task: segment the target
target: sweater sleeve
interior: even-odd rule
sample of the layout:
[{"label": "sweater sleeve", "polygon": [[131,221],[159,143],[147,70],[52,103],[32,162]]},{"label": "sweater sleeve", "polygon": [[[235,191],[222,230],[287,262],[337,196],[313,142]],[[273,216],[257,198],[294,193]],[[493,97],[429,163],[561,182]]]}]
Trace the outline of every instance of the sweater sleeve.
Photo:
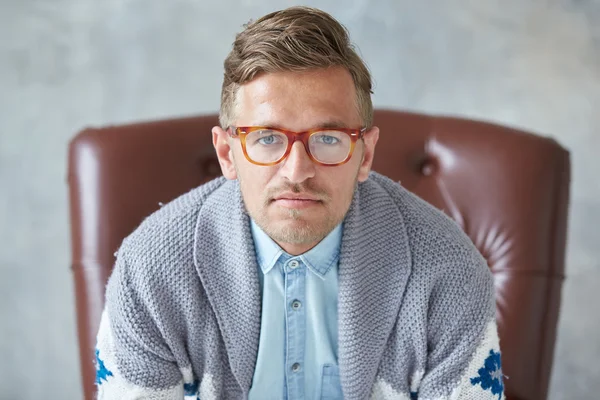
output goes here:
[{"label": "sweater sleeve", "polygon": [[108,283],[106,294],[106,303],[97,337],[96,354],[96,382],[99,400],[128,399],[147,399],[151,400],[184,399],[184,389],[183,376],[161,335],[156,317],[152,312],[152,300],[145,289],[143,280],[136,274],[132,274],[131,267],[123,257],[119,257]]},{"label": "sweater sleeve", "polygon": [[480,257],[473,257],[472,261],[477,267],[465,282],[458,282],[462,296],[447,295],[443,293],[457,290],[446,283],[430,306],[430,312],[437,316],[439,322],[430,327],[429,347],[426,371],[419,385],[418,399],[489,400],[501,400],[505,398],[499,341],[495,314],[496,310],[493,278],[485,262]]}]

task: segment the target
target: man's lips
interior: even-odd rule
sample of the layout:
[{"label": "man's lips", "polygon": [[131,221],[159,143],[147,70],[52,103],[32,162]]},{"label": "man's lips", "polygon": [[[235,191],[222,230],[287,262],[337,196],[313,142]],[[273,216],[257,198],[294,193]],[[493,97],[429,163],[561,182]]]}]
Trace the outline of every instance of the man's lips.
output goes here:
[{"label": "man's lips", "polygon": [[314,196],[308,195],[309,194],[297,193],[284,193],[275,197],[274,200],[290,200],[311,201],[320,201],[320,199]]},{"label": "man's lips", "polygon": [[322,202],[319,198],[307,194],[289,193],[284,193],[277,196],[273,199],[273,203],[283,207],[292,208],[303,208],[313,206],[318,204]]}]

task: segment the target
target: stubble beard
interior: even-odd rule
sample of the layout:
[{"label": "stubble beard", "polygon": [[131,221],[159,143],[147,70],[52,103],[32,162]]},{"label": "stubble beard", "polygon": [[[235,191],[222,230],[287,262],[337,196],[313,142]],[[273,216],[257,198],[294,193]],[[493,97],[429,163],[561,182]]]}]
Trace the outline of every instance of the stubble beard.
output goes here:
[{"label": "stubble beard", "polygon": [[[349,198],[339,210],[331,209],[330,196],[324,191],[313,187],[313,185],[304,183],[304,184],[293,184],[266,190],[262,201],[257,203],[257,207],[248,207],[249,202],[244,198],[246,211],[258,226],[275,242],[296,245],[316,244],[328,235],[344,218],[348,210],[354,192],[345,194]],[[273,199],[276,195],[285,191],[290,191],[296,193],[307,193],[320,199],[322,204],[318,205],[320,218],[308,218],[316,210],[288,209],[281,207],[274,210]],[[277,211],[277,216],[269,215],[269,211]],[[244,182],[240,179],[240,185],[244,188]]]},{"label": "stubble beard", "polygon": [[339,216],[335,216],[330,212],[326,213],[325,217],[316,221],[309,221],[304,218],[305,211],[296,209],[291,209],[283,211],[286,215],[284,219],[279,221],[271,221],[267,213],[267,209],[263,206],[261,209],[260,215],[255,218],[256,223],[276,242],[297,245],[302,245],[315,243],[319,242],[332,231],[339,222],[343,219],[343,215]]},{"label": "stubble beard", "polygon": [[[344,193],[346,200],[342,207],[335,209],[331,209],[326,205],[330,203],[331,197],[326,191],[316,187],[309,181],[301,184],[288,184],[266,190],[257,209],[250,209],[248,201],[244,198],[244,204],[247,212],[254,221],[270,238],[279,243],[285,243],[295,245],[303,245],[319,243],[323,239],[344,219],[349,209],[355,191],[358,185],[358,169],[354,179],[354,184],[350,193]],[[320,207],[325,207],[325,215],[319,220],[315,221],[305,220],[305,215],[311,210],[289,209],[282,209],[282,213],[288,214],[282,220],[274,221],[267,213],[275,196],[285,191],[290,191],[296,193],[307,193],[320,199],[323,203]],[[244,181],[235,164],[239,183],[242,188],[242,197],[244,197]]]}]

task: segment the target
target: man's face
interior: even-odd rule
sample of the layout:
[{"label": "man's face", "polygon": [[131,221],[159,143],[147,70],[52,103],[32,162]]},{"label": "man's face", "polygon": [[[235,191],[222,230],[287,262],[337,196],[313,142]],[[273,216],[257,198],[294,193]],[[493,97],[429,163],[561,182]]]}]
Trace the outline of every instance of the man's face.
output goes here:
[{"label": "man's face", "polygon": [[[351,159],[347,163],[337,166],[326,166],[313,164],[300,140],[295,142],[288,157],[275,166],[259,166],[251,163],[244,156],[239,138],[231,138],[221,127],[214,127],[213,140],[224,176],[229,179],[238,179],[247,211],[257,224],[289,254],[300,254],[315,246],[338,224],[342,221],[350,205],[357,182],[366,180],[371,167],[375,145],[378,137],[378,130],[375,126],[366,132],[363,141],[358,141]],[[344,128],[362,128],[362,123],[357,110],[355,88],[349,72],[342,68],[330,68],[301,72],[283,72],[264,74],[242,86],[238,91],[235,126],[266,126],[286,129],[298,132],[320,127],[333,126]]]}]

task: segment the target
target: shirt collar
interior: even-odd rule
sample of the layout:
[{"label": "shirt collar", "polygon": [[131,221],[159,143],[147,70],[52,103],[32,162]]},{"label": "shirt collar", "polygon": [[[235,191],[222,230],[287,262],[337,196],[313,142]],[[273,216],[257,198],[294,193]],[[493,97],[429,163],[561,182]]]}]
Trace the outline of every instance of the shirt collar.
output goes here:
[{"label": "shirt collar", "polygon": [[[317,245],[307,252],[298,256],[307,267],[311,271],[322,278],[324,278],[328,271],[338,262],[342,236],[342,224],[340,223],[322,240]],[[272,240],[252,219],[251,222],[251,231],[255,246],[257,260],[262,271],[265,275],[272,269],[279,259],[283,256],[285,261],[294,257],[282,250],[279,245]]]}]

